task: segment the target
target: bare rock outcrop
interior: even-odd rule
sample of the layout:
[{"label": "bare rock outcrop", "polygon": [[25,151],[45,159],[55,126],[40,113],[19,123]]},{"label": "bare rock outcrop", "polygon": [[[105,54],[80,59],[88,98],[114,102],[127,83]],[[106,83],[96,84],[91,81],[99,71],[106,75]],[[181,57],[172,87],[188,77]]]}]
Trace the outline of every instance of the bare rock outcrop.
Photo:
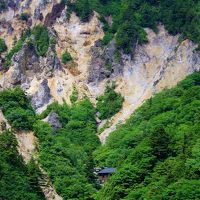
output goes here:
[{"label": "bare rock outcrop", "polygon": [[115,41],[111,41],[109,45],[105,48],[103,48],[100,41],[97,41],[91,50],[92,52],[92,57],[90,65],[88,79],[88,83],[94,82],[97,83],[97,84],[105,79],[115,77],[123,74],[123,64],[121,59],[121,55],[119,51],[117,51],[115,43]]},{"label": "bare rock outcrop", "polygon": [[3,114],[1,110],[0,111],[0,132],[4,131],[11,128],[10,127],[10,126],[7,120]]},{"label": "bare rock outcrop", "polygon": [[[149,29],[145,29],[148,35],[149,43],[142,46],[137,46],[135,53],[134,60],[130,56],[124,55],[122,56],[123,64],[123,75],[119,75],[114,78],[109,79],[116,81],[117,86],[117,91],[123,95],[125,100],[123,106],[122,110],[111,119],[111,127],[105,130],[100,136],[100,140],[104,143],[107,137],[111,132],[115,130],[117,124],[122,123],[133,113],[135,109],[139,107],[144,101],[163,89],[165,88],[169,88],[176,85],[180,81],[184,79],[187,75],[200,70],[200,53],[196,51],[197,45],[190,41],[186,40],[180,43],[178,39],[180,36],[170,36],[163,26],[160,26],[157,34]],[[101,91],[107,80],[106,79],[95,85],[95,83],[90,83],[91,88],[92,92]]]},{"label": "bare rock outcrop", "polygon": [[60,2],[62,3],[55,4],[53,7],[51,12],[47,14],[46,19],[45,17],[44,24],[47,26],[51,26],[55,23],[56,19],[60,17],[62,13],[63,9],[64,11],[65,5],[63,1]]},{"label": "bare rock outcrop", "polygon": [[60,122],[58,114],[52,111],[53,112],[50,112],[48,116],[43,120],[47,122],[50,124],[54,131],[56,131],[61,128],[62,128],[62,123]]},{"label": "bare rock outcrop", "polygon": [[49,104],[51,99],[50,89],[48,85],[48,82],[45,78],[41,83],[37,92],[32,96],[32,100],[31,101],[33,106],[36,110],[36,111]]}]

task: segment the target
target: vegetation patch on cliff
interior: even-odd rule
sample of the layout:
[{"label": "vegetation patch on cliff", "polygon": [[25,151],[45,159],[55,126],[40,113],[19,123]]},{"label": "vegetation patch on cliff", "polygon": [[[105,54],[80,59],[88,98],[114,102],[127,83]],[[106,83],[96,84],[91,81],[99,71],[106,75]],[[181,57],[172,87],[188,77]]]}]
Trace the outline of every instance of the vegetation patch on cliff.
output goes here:
[{"label": "vegetation patch on cliff", "polygon": [[4,40],[0,38],[0,54],[6,51],[7,49],[7,47]]},{"label": "vegetation patch on cliff", "polygon": [[49,48],[50,41],[49,34],[48,30],[46,26],[38,25],[39,26],[35,26],[32,31],[32,35],[34,36],[34,40],[33,42],[39,56],[44,56],[46,55]]},{"label": "vegetation patch on cliff", "polygon": [[107,119],[111,117],[118,112],[119,112],[122,107],[123,101],[124,100],[121,94],[115,92],[114,90],[115,88],[115,84],[111,85],[113,86],[107,86],[107,87],[104,94],[97,98],[97,110],[99,113],[99,118],[102,119]]},{"label": "vegetation patch on cliff", "polygon": [[23,91],[19,88],[14,88],[16,89],[3,90],[5,91],[0,92],[0,108],[4,114],[8,121],[12,126],[12,128],[16,129],[17,130],[31,130],[34,122],[35,122],[36,118],[35,112],[32,107],[29,100],[28,100]]},{"label": "vegetation patch on cliff", "polygon": [[6,68],[10,65],[12,64],[12,60],[13,56],[17,53],[22,49],[23,45],[26,40],[30,35],[31,33],[29,29],[23,32],[21,37],[16,43],[13,47],[8,53],[5,58],[5,62],[3,64],[4,67]]},{"label": "vegetation patch on cliff", "polygon": [[69,52],[65,51],[62,56],[62,62],[63,64],[67,64],[68,62],[72,60],[72,58]]}]

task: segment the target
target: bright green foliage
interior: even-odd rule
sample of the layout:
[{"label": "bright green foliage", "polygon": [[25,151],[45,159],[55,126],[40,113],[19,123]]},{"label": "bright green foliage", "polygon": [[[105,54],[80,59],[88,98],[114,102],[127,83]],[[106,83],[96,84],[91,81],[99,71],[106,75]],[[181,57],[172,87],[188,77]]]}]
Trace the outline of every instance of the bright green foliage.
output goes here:
[{"label": "bright green foliage", "polygon": [[113,34],[108,32],[107,32],[103,38],[102,40],[102,44],[105,45],[109,44],[109,43],[113,38]]},{"label": "bright green foliage", "polygon": [[14,134],[8,131],[4,131],[6,132],[0,133],[0,178],[0,199],[12,200],[27,199],[36,200],[40,199],[41,200],[45,199],[40,188],[38,184],[38,178],[40,175],[38,168],[33,160],[26,166],[22,158],[18,153],[17,148],[17,142]]},{"label": "bright green foliage", "polygon": [[36,119],[36,116],[34,111],[29,101],[22,90],[20,88],[17,88],[13,89],[7,90],[0,92],[0,108],[4,114],[7,119],[14,129],[21,130],[27,130],[32,129],[33,124]]},{"label": "bright green foliage", "polygon": [[7,68],[12,62],[12,57],[22,49],[23,45],[26,40],[30,35],[30,30],[26,30],[25,33],[24,31],[21,37],[17,42],[14,47],[10,50],[6,56],[4,64],[4,67]]},{"label": "bright green foliage", "polygon": [[58,193],[65,199],[93,199],[92,196],[96,191],[96,182],[93,173],[94,165],[92,153],[99,144],[99,142],[96,133],[95,109],[87,98],[69,108],[67,104],[60,105],[56,103],[49,106],[43,116],[47,116],[49,112],[54,111],[59,115],[59,120],[63,123],[63,128],[54,133],[50,127],[46,122],[39,121],[34,125],[34,130],[39,139],[40,144],[39,151],[39,158],[40,162],[49,175]]},{"label": "bright green foliage", "polygon": [[114,86],[110,87],[108,86],[106,89],[105,94],[99,97],[98,98],[97,107],[97,111],[98,111],[100,115],[100,119],[107,119],[111,117],[115,114],[121,109],[123,102],[124,99],[123,98],[121,95],[121,94],[115,92],[114,89],[115,88]]},{"label": "bright green foliage", "polygon": [[200,198],[200,188],[199,190],[200,181],[199,176],[200,172],[199,157],[200,153],[199,149],[200,145],[200,73],[198,72],[191,75],[179,84],[175,88],[163,91],[147,101],[138,109],[135,112],[125,124],[120,127],[110,135],[105,145],[95,151],[96,162],[100,166],[111,166],[117,168],[117,172],[112,176],[101,190],[97,194],[96,199],[100,200],[105,198],[106,200],[131,199],[165,200],[172,199],[186,199],[191,200]]},{"label": "bright green foliage", "polygon": [[72,60],[72,58],[69,52],[65,51],[62,56],[62,62],[63,64],[67,64],[68,62]]},{"label": "bright green foliage", "polygon": [[50,40],[48,31],[47,27],[40,25],[38,25],[34,27],[32,31],[32,35],[34,36],[34,45],[36,48],[37,52],[39,56],[45,56],[49,48]]},{"label": "bright green foliage", "polygon": [[4,40],[0,38],[0,54],[6,51],[7,49],[7,47]]}]

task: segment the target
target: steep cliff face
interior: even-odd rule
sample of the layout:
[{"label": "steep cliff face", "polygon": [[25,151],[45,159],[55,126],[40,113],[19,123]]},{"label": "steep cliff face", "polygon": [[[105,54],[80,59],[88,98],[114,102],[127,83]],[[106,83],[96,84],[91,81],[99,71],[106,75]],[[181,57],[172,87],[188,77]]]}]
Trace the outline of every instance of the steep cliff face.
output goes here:
[{"label": "steep cliff face", "polygon": [[[188,40],[181,42],[178,41],[179,36],[172,36],[167,33],[163,26],[159,27],[158,33],[154,33],[151,29],[146,29],[149,41],[146,45],[136,46],[135,55],[131,57],[120,53],[116,55],[115,41],[113,41],[106,47],[101,46],[99,41],[103,38],[104,33],[96,12],[88,23],[82,23],[78,17],[73,12],[69,20],[66,15],[67,8],[58,0],[39,1],[35,0],[28,0],[24,1],[12,1],[8,9],[0,14],[0,25],[1,29],[0,36],[4,38],[9,50],[11,49],[15,40],[20,38],[22,31],[28,27],[32,28],[34,25],[41,24],[47,25],[51,36],[56,38],[56,44],[50,45],[46,57],[38,56],[35,50],[31,48],[25,43],[20,51],[13,56],[13,63],[7,71],[1,71],[0,78],[0,88],[3,89],[12,87],[21,86],[31,98],[33,107],[39,112],[43,111],[51,102],[56,101],[62,103],[64,98],[70,104],[70,97],[74,86],[78,89],[79,99],[85,95],[89,97],[94,104],[96,101],[96,97],[103,93],[106,85],[108,81],[115,81],[117,86],[116,90],[124,96],[125,100],[122,110],[111,119],[111,127],[105,130],[100,136],[101,141],[104,142],[109,133],[114,130],[117,124],[125,121],[136,108],[142,104],[142,102],[164,88],[173,86],[187,75],[200,69],[200,60],[199,53],[195,51],[196,45]],[[67,50],[72,55],[73,61],[64,66],[61,61],[62,54]],[[28,18],[27,22],[20,20],[20,13],[28,13]]]},{"label": "steep cliff face", "polygon": [[[32,103],[37,112],[40,112],[45,109],[47,105],[56,100],[61,103],[65,100],[69,103],[74,84],[80,91],[80,97],[86,94],[86,95],[90,96],[86,85],[88,68],[91,57],[90,49],[94,44],[95,41],[100,39],[104,36],[97,14],[95,14],[89,23],[81,23],[78,17],[73,13],[69,21],[66,16],[66,8],[58,6],[60,1],[54,1],[54,3],[48,2],[47,4],[37,3],[32,1],[25,11],[30,13],[31,26],[28,23],[20,30],[14,28],[21,27],[21,21],[16,17],[20,14],[12,15],[17,22],[18,23],[13,23],[14,31],[5,39],[9,51],[13,45],[8,45],[13,42],[16,34],[20,35],[25,27],[32,27],[40,23],[50,25],[49,30],[51,36],[56,38],[56,45],[50,46],[46,57],[39,57],[34,49],[30,49],[28,45],[25,44],[22,49],[13,57],[13,64],[7,72],[1,72],[0,81],[0,85],[1,89],[13,87],[20,85],[32,99]],[[71,53],[74,62],[71,62],[66,65],[61,65],[61,56],[66,50]],[[34,14],[38,8],[38,5],[44,18],[41,20],[36,19]],[[10,19],[7,15],[9,11],[1,14],[6,24],[11,23]],[[55,19],[54,13],[57,7],[59,9],[60,15]],[[3,28],[2,36],[5,36],[9,27],[5,27],[5,31]],[[25,10],[17,10],[17,13],[21,13]],[[70,69],[72,65],[74,69]]]},{"label": "steep cliff face", "polygon": [[[195,52],[196,45],[187,39],[179,44],[178,37],[170,36],[164,28],[163,26],[160,26],[157,35],[152,30],[146,29],[148,35],[149,43],[146,45],[138,46],[136,50],[134,60],[127,56],[123,55],[123,74],[119,73],[114,77],[111,76],[110,80],[115,80],[118,86],[117,89],[125,98],[124,105],[121,111],[117,115],[113,117],[111,122],[112,126],[104,131],[100,136],[101,141],[104,143],[109,133],[115,130],[117,124],[125,121],[135,109],[141,105],[145,100],[149,98],[155,93],[160,91],[165,88],[169,88],[177,84],[180,80],[184,79],[186,75],[191,73],[200,69],[200,61],[199,52]],[[100,84],[95,86],[94,84],[90,83],[91,89],[93,92],[102,90],[101,87],[106,83],[105,79]],[[95,74],[99,74],[96,71]]]}]

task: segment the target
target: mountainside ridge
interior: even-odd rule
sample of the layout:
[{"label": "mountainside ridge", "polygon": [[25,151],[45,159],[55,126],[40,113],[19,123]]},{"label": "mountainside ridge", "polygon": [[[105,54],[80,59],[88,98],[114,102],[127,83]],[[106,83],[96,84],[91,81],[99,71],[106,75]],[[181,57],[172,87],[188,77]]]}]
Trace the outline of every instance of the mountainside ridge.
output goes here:
[{"label": "mountainside ridge", "polygon": [[[154,0],[148,1],[140,0],[3,0],[0,3],[0,146],[1,152],[0,161],[0,198],[7,200],[24,199],[40,199],[121,200],[143,199],[154,200],[166,200],[170,199],[191,200],[200,198],[199,184],[199,114],[200,28],[200,3],[196,0]],[[103,185],[97,171],[107,167],[116,168],[115,172]]]}]

